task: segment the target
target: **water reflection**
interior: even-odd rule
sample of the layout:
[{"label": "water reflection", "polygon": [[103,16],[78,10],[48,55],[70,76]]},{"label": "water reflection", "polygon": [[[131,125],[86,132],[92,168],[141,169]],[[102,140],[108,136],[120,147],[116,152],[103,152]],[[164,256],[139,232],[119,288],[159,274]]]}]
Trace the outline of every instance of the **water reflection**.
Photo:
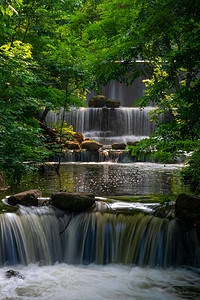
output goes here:
[{"label": "water reflection", "polygon": [[[44,171],[38,175],[31,178],[27,181],[22,182],[21,186],[17,186],[19,191],[29,189],[37,188],[41,190],[43,194],[48,196],[53,192],[61,190],[69,191],[92,192],[99,196],[120,195],[135,195],[158,194],[162,193],[167,194],[180,187],[180,183],[177,178],[176,172],[181,167],[178,165],[164,165],[152,163],[132,163],[126,164],[104,163],[66,163],[61,165],[59,174],[56,172],[54,164],[49,165]],[[11,193],[14,191],[7,191]]]}]

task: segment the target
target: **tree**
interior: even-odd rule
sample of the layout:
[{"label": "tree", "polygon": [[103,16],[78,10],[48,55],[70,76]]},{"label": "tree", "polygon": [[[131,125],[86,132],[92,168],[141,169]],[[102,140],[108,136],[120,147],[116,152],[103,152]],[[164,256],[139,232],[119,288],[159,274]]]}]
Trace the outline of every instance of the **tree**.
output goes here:
[{"label": "tree", "polygon": [[35,118],[39,110],[43,107],[50,109],[57,109],[64,106],[66,110],[68,106],[74,104],[79,105],[83,103],[86,84],[89,78],[84,76],[84,71],[81,54],[81,47],[74,42],[69,36],[67,26],[69,20],[69,16],[78,4],[68,0],[62,1],[56,1],[52,0],[44,1],[12,1],[12,6],[5,0],[0,12],[1,19],[0,24],[1,31],[0,35],[1,39],[0,46],[0,86],[1,96],[0,100],[1,104],[0,109],[1,116],[0,123],[0,169],[4,171],[10,178],[19,179],[23,172],[29,169],[29,165],[23,163],[25,160],[42,161],[48,153],[45,149],[43,134]]},{"label": "tree", "polygon": [[30,46],[19,41],[15,41],[12,46],[8,44],[0,47],[0,88],[1,92],[0,103],[0,169],[4,171],[12,180],[19,180],[23,172],[26,173],[30,167],[22,162],[30,160],[42,161],[46,154],[42,143],[42,139],[37,138],[42,135],[42,133],[38,126],[38,122],[31,117],[35,116],[38,110],[38,99],[34,97],[33,88],[38,82],[37,77],[32,73],[31,69],[34,64],[31,55]]}]

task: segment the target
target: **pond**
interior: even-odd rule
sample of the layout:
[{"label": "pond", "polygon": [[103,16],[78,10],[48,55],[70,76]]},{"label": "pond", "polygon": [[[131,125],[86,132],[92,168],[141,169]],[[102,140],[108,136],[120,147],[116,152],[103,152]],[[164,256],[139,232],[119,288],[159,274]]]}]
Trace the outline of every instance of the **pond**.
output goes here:
[{"label": "pond", "polygon": [[59,174],[55,170],[56,163],[49,163],[43,171],[27,179],[20,184],[7,190],[6,194],[10,194],[30,189],[39,189],[44,196],[48,196],[52,193],[59,190],[87,192],[91,192],[98,196],[127,195],[165,194],[178,193],[187,188],[182,185],[177,175],[181,167],[181,164],[168,164],[166,165],[154,163],[114,163],[110,162],[96,163],[89,162],[91,163],[61,163]]}]

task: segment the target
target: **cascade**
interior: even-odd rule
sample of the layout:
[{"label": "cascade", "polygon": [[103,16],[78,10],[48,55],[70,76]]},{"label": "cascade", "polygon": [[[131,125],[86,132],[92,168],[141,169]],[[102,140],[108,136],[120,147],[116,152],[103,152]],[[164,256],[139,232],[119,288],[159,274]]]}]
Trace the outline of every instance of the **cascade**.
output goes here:
[{"label": "cascade", "polygon": [[[117,142],[122,143],[126,143],[130,141],[137,141],[148,136],[153,133],[155,129],[154,124],[150,122],[148,114],[154,107],[145,107],[142,111],[138,108],[120,107],[115,109],[109,108],[78,108],[80,109],[71,108],[70,112],[65,114],[65,120],[68,126],[72,124],[74,131],[83,133],[85,137],[90,137],[91,139],[101,143],[104,145],[110,145]],[[61,117],[62,111],[58,114],[51,112],[46,116],[46,124],[49,125],[55,124]]]},{"label": "cascade", "polygon": [[92,263],[99,264],[117,263],[130,264],[141,266],[163,267],[187,265],[200,267],[200,250],[197,235],[194,228],[184,229],[180,221],[175,220],[161,219],[153,216],[140,213],[133,215],[116,214],[103,212],[97,208],[103,206],[98,202],[95,210],[77,214],[62,212],[49,207],[31,208],[24,208],[20,207],[16,213],[5,213],[0,215],[0,266],[21,264],[25,265],[38,262],[42,265],[49,265],[59,262],[64,262],[70,264],[88,264]]}]

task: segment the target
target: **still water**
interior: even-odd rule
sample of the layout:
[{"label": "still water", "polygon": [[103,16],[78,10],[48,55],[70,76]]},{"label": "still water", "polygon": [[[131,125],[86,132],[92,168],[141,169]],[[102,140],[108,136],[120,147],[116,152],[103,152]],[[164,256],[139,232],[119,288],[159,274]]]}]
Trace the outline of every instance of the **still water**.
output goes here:
[{"label": "still water", "polygon": [[12,193],[35,188],[40,189],[44,196],[48,196],[52,193],[59,190],[87,192],[92,192],[98,196],[125,195],[167,194],[174,193],[178,194],[181,189],[183,188],[177,174],[181,167],[181,165],[177,165],[171,164],[165,165],[154,163],[111,163],[108,162],[104,163],[61,163],[59,175],[55,169],[56,164],[53,163],[46,166],[45,170],[38,175],[32,177],[27,180],[22,182],[20,186],[13,187],[7,191],[7,195]]}]

